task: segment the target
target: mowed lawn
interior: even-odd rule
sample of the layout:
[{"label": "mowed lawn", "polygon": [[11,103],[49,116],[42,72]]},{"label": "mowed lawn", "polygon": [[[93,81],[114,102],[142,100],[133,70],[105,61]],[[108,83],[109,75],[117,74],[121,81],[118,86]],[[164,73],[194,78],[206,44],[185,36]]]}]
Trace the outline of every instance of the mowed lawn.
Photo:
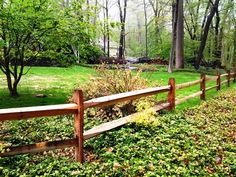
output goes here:
[{"label": "mowed lawn", "polygon": [[[10,98],[7,88],[5,76],[0,71],[0,109],[3,108],[21,107],[34,106],[46,105],[59,104],[66,103],[71,94],[75,88],[79,86],[82,87],[91,77],[96,75],[96,70],[91,67],[81,66],[74,66],[69,68],[49,67],[32,67],[28,74],[23,76],[18,89],[20,96],[16,98]],[[176,83],[183,83],[199,79],[201,74],[191,71],[180,71],[170,74],[166,72],[166,68],[162,66],[156,66],[157,71],[153,72],[144,72],[142,76],[148,79],[152,83],[156,82],[162,85],[167,85],[168,81],[171,77],[176,79]],[[179,91],[177,91],[177,98],[179,98],[188,95],[197,91],[199,91],[199,85],[193,87]],[[199,99],[195,98],[187,103],[181,105],[177,108],[194,105],[198,103]],[[216,94],[216,91],[211,91],[207,96],[211,97]],[[43,98],[39,98],[35,96],[39,94],[43,94],[47,97]],[[215,84],[214,81],[208,84],[209,85]],[[161,99],[165,98],[165,94],[163,94]]]},{"label": "mowed lawn", "polygon": [[[7,89],[6,80],[4,75],[0,71],[0,108],[20,107],[31,106],[49,105],[54,104],[58,104],[67,102],[68,98],[72,92],[79,84],[79,83],[83,83],[87,81],[90,77],[90,76],[95,74],[95,70],[87,67],[76,66],[68,68],[50,67],[33,67],[28,74],[23,76],[18,89],[20,96],[16,98],[9,97],[9,93]],[[39,94],[43,94],[47,96],[44,98],[38,98],[35,96]]]}]

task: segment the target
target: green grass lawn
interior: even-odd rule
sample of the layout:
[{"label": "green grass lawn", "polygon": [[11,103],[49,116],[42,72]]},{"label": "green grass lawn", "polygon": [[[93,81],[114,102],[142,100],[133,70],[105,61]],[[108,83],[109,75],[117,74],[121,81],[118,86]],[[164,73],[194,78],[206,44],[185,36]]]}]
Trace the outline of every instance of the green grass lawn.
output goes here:
[{"label": "green grass lawn", "polygon": [[[6,80],[3,74],[0,72],[0,108],[24,107],[31,106],[49,105],[66,103],[72,92],[79,84],[81,85],[85,83],[89,80],[92,75],[96,75],[96,71],[90,67],[80,66],[74,66],[69,68],[47,67],[33,67],[27,75],[23,76],[18,89],[20,96],[16,98],[12,98],[8,96],[9,94],[6,85]],[[172,77],[176,79],[176,83],[183,83],[199,79],[200,74],[190,70],[174,72],[175,73],[170,74],[166,72],[166,68],[162,66],[157,66],[157,71],[153,72],[148,72],[141,74],[152,82],[157,82],[163,85],[167,85],[168,79]],[[193,87],[178,91],[177,92],[177,98],[179,98],[188,95],[200,90],[198,85]],[[199,103],[199,99],[197,98],[185,103],[184,103],[177,107],[181,109],[187,106],[192,106]],[[207,95],[207,97],[211,97],[217,93],[214,91],[210,91]],[[44,98],[37,98],[36,95],[38,94],[44,94],[48,97]],[[166,94],[162,94],[159,98],[164,100],[166,98]],[[211,82],[209,85],[215,84],[215,82]]]},{"label": "green grass lawn", "polygon": [[[31,106],[35,106],[57,104],[66,103],[72,91],[76,88],[79,83],[83,83],[87,81],[91,75],[95,74],[95,70],[90,68],[78,66],[68,68],[46,67],[33,67],[28,74],[23,77],[20,83],[18,91],[20,96],[16,98],[10,98],[6,85],[6,81],[4,75],[0,72],[0,108],[20,107]],[[37,98],[34,96],[38,94],[44,94],[48,97],[44,98]]]}]

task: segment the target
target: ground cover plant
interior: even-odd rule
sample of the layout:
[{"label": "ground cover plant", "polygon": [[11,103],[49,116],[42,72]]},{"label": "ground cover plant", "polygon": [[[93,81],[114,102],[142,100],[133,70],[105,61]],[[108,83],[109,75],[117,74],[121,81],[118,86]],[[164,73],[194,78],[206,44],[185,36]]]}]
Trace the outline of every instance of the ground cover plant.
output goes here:
[{"label": "ground cover plant", "polygon": [[[71,149],[64,150],[32,155],[22,155],[9,158],[0,158],[0,175],[3,176],[236,176],[236,163],[235,159],[236,153],[236,136],[235,132],[236,124],[235,120],[236,112],[236,93],[234,88],[220,93],[217,97],[192,108],[172,114],[159,115],[147,125],[147,122],[130,123],[129,125],[107,133],[87,141],[85,145],[87,162],[83,166],[73,161]],[[20,144],[33,142],[42,139],[50,139],[66,137],[73,137],[72,122],[72,117],[56,117],[48,121],[48,118],[44,118],[16,123],[10,122],[1,127],[4,133],[1,135],[1,139],[9,143]],[[86,120],[86,128],[93,126],[96,122]]]}]

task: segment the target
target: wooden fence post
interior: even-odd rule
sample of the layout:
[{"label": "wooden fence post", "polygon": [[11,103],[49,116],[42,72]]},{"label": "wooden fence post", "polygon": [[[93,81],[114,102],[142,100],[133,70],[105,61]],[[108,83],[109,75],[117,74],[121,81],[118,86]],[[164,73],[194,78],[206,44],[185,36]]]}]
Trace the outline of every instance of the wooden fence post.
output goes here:
[{"label": "wooden fence post", "polygon": [[84,117],[84,105],[83,94],[82,90],[75,90],[73,96],[73,102],[75,102],[78,106],[78,111],[75,115],[74,113],[74,137],[77,141],[77,143],[75,147],[75,160],[78,162],[83,163],[84,159],[83,144],[84,138],[83,140],[83,135]]},{"label": "wooden fence post", "polygon": [[168,83],[170,87],[170,89],[168,93],[168,100],[167,100],[170,105],[169,106],[168,110],[172,110],[171,111],[175,109],[175,79],[174,78],[170,78]]},{"label": "wooden fence post", "polygon": [[226,71],[228,72],[228,75],[227,80],[228,78],[227,86],[230,87],[230,83],[231,75],[230,70]]},{"label": "wooden fence post", "polygon": [[217,90],[218,92],[221,88],[221,76],[220,72],[218,72],[217,77],[218,77],[216,81],[217,86]]},{"label": "wooden fence post", "polygon": [[233,76],[234,78],[233,82],[235,83],[236,81],[236,71],[235,71]]},{"label": "wooden fence post", "polygon": [[206,86],[206,75],[202,73],[201,76],[201,80],[202,80],[200,84],[200,89],[202,92],[201,96],[200,94],[200,99],[203,100],[205,100]]}]

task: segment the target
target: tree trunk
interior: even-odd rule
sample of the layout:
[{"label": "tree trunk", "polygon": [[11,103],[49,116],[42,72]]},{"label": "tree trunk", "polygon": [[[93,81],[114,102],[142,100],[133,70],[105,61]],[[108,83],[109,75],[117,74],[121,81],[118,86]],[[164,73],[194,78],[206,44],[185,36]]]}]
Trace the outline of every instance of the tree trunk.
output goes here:
[{"label": "tree trunk", "polygon": [[137,23],[138,31],[137,38],[137,42],[140,43],[142,42],[142,34],[141,29],[142,31],[141,20],[140,18],[137,14]]},{"label": "tree trunk", "polygon": [[125,26],[126,18],[127,4],[127,0],[124,0],[124,3],[123,12],[122,9],[121,5],[120,0],[118,0],[118,5],[120,13],[120,18],[121,28],[120,35],[119,46],[118,53],[119,51],[118,58],[120,59],[124,59],[125,41]]},{"label": "tree trunk", "polygon": [[236,72],[236,24],[234,24],[234,36],[233,45],[234,43],[233,57],[232,66],[235,72]]},{"label": "tree trunk", "polygon": [[176,68],[184,68],[184,34],[183,17],[183,0],[177,0],[177,20],[176,43]]},{"label": "tree trunk", "polygon": [[172,43],[170,55],[169,62],[168,72],[171,73],[173,72],[174,62],[175,55],[176,41],[176,32],[177,18],[176,3],[177,2],[173,2],[172,5]]},{"label": "tree trunk", "polygon": [[219,41],[219,32],[220,22],[220,18],[219,13],[217,8],[216,14],[215,29],[215,37],[214,41],[215,39],[214,44],[214,56],[218,58],[220,58],[221,54],[220,48],[219,47],[219,43],[218,45]]},{"label": "tree trunk", "polygon": [[11,97],[15,97],[18,96],[17,88],[17,84],[15,81],[12,85],[12,80],[11,76],[10,71],[9,69],[6,69],[6,76],[8,89]]},{"label": "tree trunk", "polygon": [[106,8],[105,6],[106,12],[106,24],[107,22],[106,26],[107,40],[107,57],[110,58],[110,32],[108,20],[109,20],[109,13],[108,4],[108,0],[106,0]]},{"label": "tree trunk", "polygon": [[199,70],[200,64],[203,58],[203,54],[205,47],[209,31],[210,26],[213,18],[218,8],[219,4],[219,1],[221,0],[215,0],[215,2],[211,8],[210,14],[208,15],[207,19],[203,32],[203,34],[201,38],[201,42],[199,47],[198,54],[196,59],[195,68]]},{"label": "tree trunk", "polygon": [[125,29],[124,24],[121,24],[120,40],[119,43],[119,54],[118,58],[120,59],[124,59],[124,43],[125,33]]},{"label": "tree trunk", "polygon": [[147,1],[143,0],[144,9],[144,13],[145,25],[145,57],[148,57],[148,32],[147,17],[147,11],[146,2]]},{"label": "tree trunk", "polygon": [[104,7],[103,10],[103,17],[104,21],[103,28],[103,50],[105,56],[106,50],[106,19],[105,21],[106,17],[106,11]]}]

